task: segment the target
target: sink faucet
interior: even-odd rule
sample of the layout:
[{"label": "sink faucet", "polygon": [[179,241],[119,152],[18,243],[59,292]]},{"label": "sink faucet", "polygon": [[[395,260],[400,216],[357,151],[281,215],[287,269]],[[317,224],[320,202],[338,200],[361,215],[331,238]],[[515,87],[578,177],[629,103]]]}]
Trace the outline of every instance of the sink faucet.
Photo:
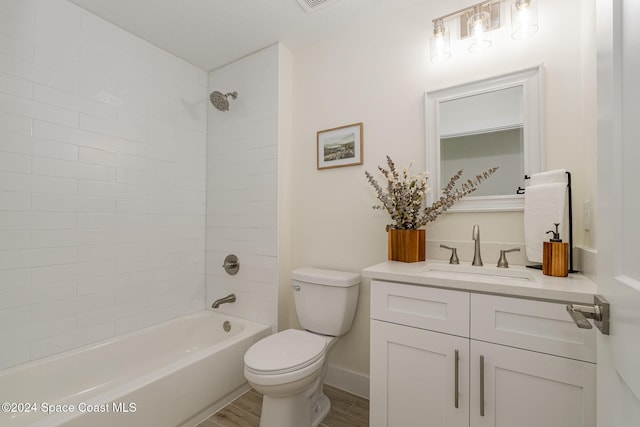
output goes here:
[{"label": "sink faucet", "polygon": [[479,225],[477,224],[473,226],[472,239],[475,241],[474,254],[472,265],[475,266],[484,266],[481,258],[480,247],[480,236]]},{"label": "sink faucet", "polygon": [[236,297],[235,294],[229,294],[229,295],[223,298],[217,300],[212,304],[212,308],[214,309],[218,308],[221,304],[228,303],[232,303],[236,301]]}]

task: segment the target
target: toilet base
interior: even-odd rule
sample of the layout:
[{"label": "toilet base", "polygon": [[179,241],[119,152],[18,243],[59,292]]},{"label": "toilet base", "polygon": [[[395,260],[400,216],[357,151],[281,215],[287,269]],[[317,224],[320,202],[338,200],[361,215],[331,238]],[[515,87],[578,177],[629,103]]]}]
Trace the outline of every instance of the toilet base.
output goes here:
[{"label": "toilet base", "polygon": [[331,406],[330,399],[329,401],[328,397],[322,392],[312,414],[312,427],[317,427],[321,422],[328,414],[330,410]]},{"label": "toilet base", "polygon": [[331,405],[327,396],[322,393],[316,401],[313,410],[311,407],[313,400],[310,396],[296,396],[284,398],[274,398],[267,396],[263,396],[263,403],[260,420],[260,427],[317,427],[327,415],[329,413]]},{"label": "toilet base", "polygon": [[260,427],[317,427],[327,415],[330,411],[331,405],[330,401],[326,395],[322,392],[323,381],[317,379],[314,385],[305,392],[300,393],[296,395],[284,397],[276,397],[263,395],[262,409],[260,419]]}]

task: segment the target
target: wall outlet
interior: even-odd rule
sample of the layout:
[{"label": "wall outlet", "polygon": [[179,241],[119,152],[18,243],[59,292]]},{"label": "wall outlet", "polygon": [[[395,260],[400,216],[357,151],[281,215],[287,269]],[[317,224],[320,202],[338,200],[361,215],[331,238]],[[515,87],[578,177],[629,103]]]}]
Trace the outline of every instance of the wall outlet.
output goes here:
[{"label": "wall outlet", "polygon": [[583,203],[583,227],[585,231],[590,231],[591,221],[591,204],[589,200],[588,200]]}]

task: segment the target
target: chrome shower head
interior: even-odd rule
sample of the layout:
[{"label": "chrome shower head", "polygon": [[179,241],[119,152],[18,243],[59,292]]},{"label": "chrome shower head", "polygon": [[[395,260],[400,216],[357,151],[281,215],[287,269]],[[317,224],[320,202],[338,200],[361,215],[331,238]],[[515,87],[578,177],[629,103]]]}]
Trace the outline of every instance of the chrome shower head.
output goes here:
[{"label": "chrome shower head", "polygon": [[237,97],[237,93],[236,91],[225,94],[218,91],[215,91],[210,94],[210,99],[213,106],[220,111],[225,111],[229,110],[229,104],[228,97],[231,96],[231,98],[235,100]]}]

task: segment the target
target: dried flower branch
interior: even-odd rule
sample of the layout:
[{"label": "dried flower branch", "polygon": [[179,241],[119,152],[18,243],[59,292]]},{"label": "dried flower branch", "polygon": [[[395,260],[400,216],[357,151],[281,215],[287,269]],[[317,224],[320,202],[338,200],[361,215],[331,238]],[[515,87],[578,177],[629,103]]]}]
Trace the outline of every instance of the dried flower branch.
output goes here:
[{"label": "dried flower branch", "polygon": [[434,220],[452,206],[458,200],[468,195],[476,190],[478,185],[490,177],[499,168],[495,167],[487,170],[471,179],[461,183],[460,188],[456,188],[456,184],[462,175],[462,169],[453,175],[443,190],[443,195],[430,206],[424,206],[425,197],[430,190],[428,186],[428,172],[423,172],[410,177],[409,172],[413,162],[400,173],[391,158],[387,156],[388,170],[378,166],[379,170],[387,180],[386,192],[378,183],[371,173],[365,171],[368,182],[372,185],[381,204],[373,206],[374,209],[384,209],[389,213],[395,224],[388,224],[386,229],[417,229]]}]

